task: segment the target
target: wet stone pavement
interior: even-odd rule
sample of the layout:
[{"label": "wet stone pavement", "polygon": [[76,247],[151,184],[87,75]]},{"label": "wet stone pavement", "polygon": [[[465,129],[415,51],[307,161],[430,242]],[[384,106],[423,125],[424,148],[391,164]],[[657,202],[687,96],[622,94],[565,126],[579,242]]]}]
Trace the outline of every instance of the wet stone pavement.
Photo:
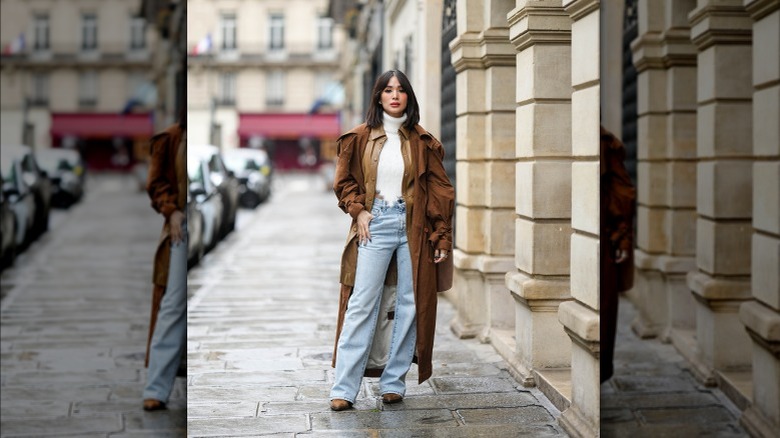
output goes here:
[{"label": "wet stone pavement", "polygon": [[537,389],[522,388],[507,372],[506,365],[490,346],[474,340],[457,340],[448,329],[454,310],[446,300],[440,298],[433,377],[418,386],[415,364],[408,377],[407,398],[397,405],[382,405],[378,391],[378,379],[365,379],[354,410],[330,412],[328,396],[333,381],[332,356],[338,300],[338,275],[340,258],[350,218],[338,210],[334,196],[317,177],[285,176],[278,183],[272,199],[244,218],[240,228],[190,272],[188,312],[188,435],[194,437],[217,436],[342,437],[469,437],[566,436],[556,421],[560,413]]},{"label": "wet stone pavement", "polygon": [[613,377],[601,385],[601,434],[602,438],[621,437],[715,437],[730,438],[749,436],[739,424],[739,411],[719,389],[705,387],[697,382],[684,359],[671,344],[665,344],[656,339],[641,340],[632,332],[630,325],[636,314],[635,308],[626,298],[620,301]]},{"label": "wet stone pavement", "polygon": [[186,417],[185,379],[178,379],[168,410],[148,413],[141,410],[141,397],[146,375],[144,361],[151,297],[151,272],[153,255],[163,219],[151,209],[147,195],[138,191],[138,183],[132,176],[103,175],[90,178],[84,199],[69,210],[52,210],[50,230],[16,260],[14,266],[1,272],[3,288],[1,330],[2,383],[0,416],[2,437],[56,436],[91,437],[180,437],[185,435]]}]

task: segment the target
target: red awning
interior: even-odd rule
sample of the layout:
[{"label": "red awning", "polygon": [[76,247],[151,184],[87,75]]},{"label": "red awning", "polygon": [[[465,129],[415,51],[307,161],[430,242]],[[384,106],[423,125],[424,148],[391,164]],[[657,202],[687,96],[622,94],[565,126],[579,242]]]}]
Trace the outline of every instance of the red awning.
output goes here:
[{"label": "red awning", "polygon": [[239,125],[238,129],[240,138],[246,138],[254,136],[259,136],[267,138],[286,139],[295,139],[305,137],[311,137],[323,139],[336,139],[340,134],[339,114],[258,114],[239,114]]},{"label": "red awning", "polygon": [[151,137],[153,133],[153,125],[151,113],[116,114],[112,113],[52,113],[52,121],[50,135],[55,136],[74,136],[83,138],[106,137]]}]

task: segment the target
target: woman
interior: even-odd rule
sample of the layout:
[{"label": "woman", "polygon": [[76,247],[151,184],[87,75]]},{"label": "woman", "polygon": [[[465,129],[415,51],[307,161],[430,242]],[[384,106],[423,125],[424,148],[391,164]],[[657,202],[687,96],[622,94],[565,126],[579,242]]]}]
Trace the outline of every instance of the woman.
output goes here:
[{"label": "woman", "polygon": [[339,411],[350,408],[356,399],[363,376],[380,377],[380,389],[384,403],[399,403],[405,394],[405,377],[413,361],[418,362],[419,384],[428,379],[432,373],[431,358],[435,328],[437,293],[450,288],[452,277],[451,253],[452,245],[451,220],[454,202],[454,191],[442,164],[444,152],[441,143],[419,125],[419,107],[413,90],[406,76],[400,71],[392,70],[380,75],[374,86],[365,122],[338,139],[338,160],[333,186],[341,209],[353,218],[342,260],[340,280],[342,284],[336,344],[334,354],[335,380],[330,396],[332,410]]},{"label": "woman", "polygon": [[143,409],[149,411],[164,409],[171,393],[186,343],[186,300],[187,246],[186,209],[187,192],[186,155],[186,111],[182,105],[182,112],[177,123],[151,139],[151,157],[147,183],[147,189],[153,208],[165,217],[165,221],[155,256],[153,280],[154,288],[149,337],[147,348],[146,363],[148,367],[147,382],[143,392]]},{"label": "woman", "polygon": [[601,349],[600,356],[600,378],[602,383],[612,377],[614,371],[613,362],[619,300],[619,294],[628,290],[633,286],[633,221],[635,214],[635,189],[624,164],[626,152],[622,142],[602,126],[600,146],[601,172],[601,253],[600,274],[601,320],[600,329]]}]

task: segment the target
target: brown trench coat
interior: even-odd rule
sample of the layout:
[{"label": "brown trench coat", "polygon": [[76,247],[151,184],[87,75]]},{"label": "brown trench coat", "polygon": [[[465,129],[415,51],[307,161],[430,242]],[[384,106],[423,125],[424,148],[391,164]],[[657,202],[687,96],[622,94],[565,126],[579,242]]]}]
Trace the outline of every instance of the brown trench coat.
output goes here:
[{"label": "brown trench coat", "polygon": [[[412,263],[417,335],[415,360],[418,365],[420,384],[432,375],[432,358],[437,306],[437,293],[452,288],[452,256],[437,264],[433,264],[434,249],[452,250],[452,230],[451,225],[455,194],[442,163],[444,152],[441,143],[417,124],[413,130],[400,129],[405,168],[403,183],[403,195],[407,208],[407,237]],[[374,198],[378,157],[387,138],[383,128],[370,129],[365,123],[338,138],[338,158],[334,181],[334,189],[341,209],[353,217],[341,263],[341,289],[337,330],[332,366],[335,367],[337,346],[349,299],[353,289],[357,262],[358,241],[356,216],[363,210],[371,210]],[[379,377],[387,357],[393,317],[395,284],[398,277],[394,260],[390,265],[386,278],[380,313],[365,376]]]},{"label": "brown trench coat", "polygon": [[148,366],[150,345],[162,299],[167,285],[170,255],[170,241],[169,216],[177,209],[183,209],[177,205],[179,185],[177,181],[175,165],[176,157],[183,133],[179,125],[175,124],[163,132],[152,137],[150,141],[150,160],[146,186],[153,209],[164,216],[165,220],[158,243],[154,258],[153,277],[153,291],[149,330],[147,344],[145,366]]},{"label": "brown trench coat", "polygon": [[[619,293],[630,289],[633,284],[634,265],[633,260],[633,220],[635,213],[635,189],[624,164],[625,156],[625,148],[621,141],[602,127],[600,144],[601,148],[601,188],[601,255],[600,284],[601,318],[600,331],[601,347],[600,374],[602,383],[613,375],[613,359],[617,320]],[[626,250],[628,254],[627,259],[618,264],[613,260],[616,249]]]}]

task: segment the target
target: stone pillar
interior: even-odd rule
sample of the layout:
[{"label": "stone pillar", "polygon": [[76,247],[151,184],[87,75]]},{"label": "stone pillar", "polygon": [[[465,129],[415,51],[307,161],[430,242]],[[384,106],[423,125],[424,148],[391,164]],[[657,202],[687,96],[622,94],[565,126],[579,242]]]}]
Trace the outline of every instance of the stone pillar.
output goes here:
[{"label": "stone pillar", "polygon": [[600,35],[600,2],[596,0],[563,0],[563,6],[572,19],[571,36],[572,94],[571,98],[572,114],[572,133],[571,196],[572,200],[571,215],[571,270],[570,279],[571,295],[574,300],[560,303],[558,317],[572,341],[571,372],[571,406],[561,414],[558,422],[573,436],[593,437],[598,435],[600,418],[599,343],[599,279],[600,159],[599,109],[600,105],[599,43]]},{"label": "stone pillar", "polygon": [[[571,19],[562,6],[562,0],[517,0],[515,9],[509,13],[510,35],[517,52],[516,143],[515,268],[506,274],[506,284],[514,299],[516,317],[514,357],[508,360],[515,376],[526,386],[537,384],[562,411],[570,398],[569,390],[556,388],[557,374],[563,373],[565,388],[570,381],[571,342],[558,320],[558,308],[561,302],[570,299],[569,285],[571,224],[571,83]],[[555,403],[562,395],[566,403]]]},{"label": "stone pillar", "polygon": [[750,366],[751,344],[738,315],[739,305],[751,298],[750,272],[751,268],[751,238],[753,149],[752,144],[752,69],[751,42],[752,20],[742,5],[743,0],[699,0],[696,9],[689,14],[692,40],[698,49],[697,109],[697,211],[696,260],[697,270],[688,274],[687,282],[696,300],[696,334],[697,350],[692,362],[694,374],[705,384],[716,384],[717,372],[742,369]]},{"label": "stone pillar", "polygon": [[511,338],[514,321],[511,297],[504,286],[503,277],[512,266],[513,255],[514,157],[514,50],[509,41],[506,13],[512,6],[510,0],[459,1],[458,20],[459,36],[451,43],[452,61],[457,73],[457,167],[456,248],[454,252],[456,297],[458,313],[452,327],[460,337],[479,336],[482,340],[495,339],[502,345],[501,339]]},{"label": "stone pillar", "polygon": [[763,0],[746,0],[745,5],[753,20],[753,152],[756,160],[753,166],[753,215],[751,280],[753,301],[741,304],[740,317],[752,339],[752,403],[743,414],[740,421],[753,436],[772,437],[780,427],[780,123],[780,54],[777,46],[780,39],[780,2]]},{"label": "stone pillar", "polygon": [[687,15],[695,6],[695,0],[640,0],[639,24],[641,37],[634,43],[634,60],[638,73],[638,225],[635,261],[637,268],[635,299],[639,313],[632,327],[640,337],[661,335],[663,340],[672,340],[680,351],[692,350],[695,324],[694,300],[686,283],[686,274],[695,269],[696,201],[696,49],[691,42]]}]

